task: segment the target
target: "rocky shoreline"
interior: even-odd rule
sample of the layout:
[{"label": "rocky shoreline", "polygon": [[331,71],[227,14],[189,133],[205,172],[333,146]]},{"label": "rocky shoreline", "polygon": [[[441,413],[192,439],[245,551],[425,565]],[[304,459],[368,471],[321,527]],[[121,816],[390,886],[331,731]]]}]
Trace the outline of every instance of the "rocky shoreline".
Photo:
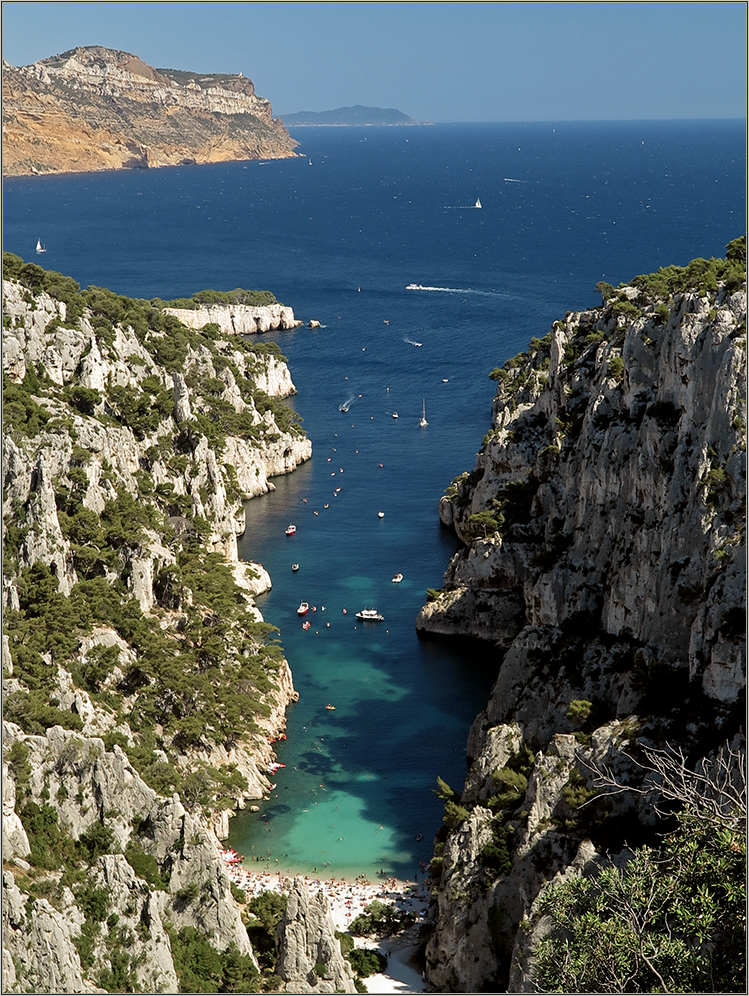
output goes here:
[{"label": "rocky shoreline", "polygon": [[[178,992],[178,966],[171,953],[182,928],[194,928],[228,958],[239,958],[251,974],[258,966],[219,848],[233,810],[268,796],[273,744],[284,732],[286,706],[297,698],[290,670],[253,600],[271,581],[261,566],[238,561],[237,538],[246,528],[242,500],[272,489],[271,476],[289,472],[311,456],[311,446],[284,400],[296,391],[277,347],[193,331],[157,308],[98,290],[81,292],[74,281],[6,254],[3,322],[5,499],[4,503],[3,772],[3,991],[106,992],[118,984],[154,992]],[[103,921],[90,897],[107,898]]]},{"label": "rocky shoreline", "polygon": [[668,745],[683,750],[692,767],[728,742],[737,750],[743,744],[745,541],[744,537],[746,328],[745,249],[736,240],[727,261],[704,260],[642,276],[617,289],[602,285],[602,307],[568,314],[523,353],[491,372],[498,385],[489,429],[473,470],[456,477],[440,502],[439,517],[465,544],[449,563],[441,590],[432,591],[415,624],[423,632],[472,635],[495,644],[499,673],[486,708],[473,724],[467,746],[468,774],[460,791],[444,786],[445,824],[437,836],[430,872],[435,883],[434,931],[427,948],[427,980],[441,992],[537,991],[533,970],[542,898],[551,882],[594,872],[605,859],[625,865],[636,841],[656,841],[657,779],[652,795],[622,792],[594,805],[593,771],[608,770],[621,783],[639,786],[648,769],[643,747]]}]

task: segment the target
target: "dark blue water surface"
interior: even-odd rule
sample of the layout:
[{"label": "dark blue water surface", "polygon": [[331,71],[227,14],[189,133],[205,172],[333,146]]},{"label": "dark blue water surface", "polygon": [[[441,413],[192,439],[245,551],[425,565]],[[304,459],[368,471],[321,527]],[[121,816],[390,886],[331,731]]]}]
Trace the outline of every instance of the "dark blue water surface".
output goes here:
[{"label": "dark blue water surface", "polygon": [[[594,286],[602,278],[614,284],[663,265],[723,253],[726,242],[745,231],[745,146],[743,121],[439,126],[384,129],[296,129],[302,156],[293,160],[7,180],[4,184],[4,248],[32,260],[37,237],[49,247],[42,265],[124,294],[168,299],[205,288],[268,287],[303,320],[318,319],[324,327],[277,334],[299,392],[294,401],[315,448],[312,461],[288,477],[276,479],[276,491],[247,503],[247,529],[239,553],[267,566],[274,589],[258,601],[266,619],[278,625],[301,700],[289,710],[288,739],[280,745],[277,787],[260,814],[243,813],[233,821],[232,845],[284,868],[342,874],[411,874],[428,855],[442,805],[431,791],[437,773],[458,787],[462,780],[467,729],[486,699],[498,663],[493,648],[417,638],[413,622],[428,586],[438,587],[456,540],[438,525],[437,502],[452,477],[473,465],[475,452],[490,423],[491,369],[546,332],[565,311],[598,304]],[[354,613],[363,606],[376,606],[386,621],[358,626]],[[305,632],[295,610],[303,598],[315,607]],[[299,528],[292,539],[283,534],[290,520]],[[429,425],[418,426],[424,402]]]}]

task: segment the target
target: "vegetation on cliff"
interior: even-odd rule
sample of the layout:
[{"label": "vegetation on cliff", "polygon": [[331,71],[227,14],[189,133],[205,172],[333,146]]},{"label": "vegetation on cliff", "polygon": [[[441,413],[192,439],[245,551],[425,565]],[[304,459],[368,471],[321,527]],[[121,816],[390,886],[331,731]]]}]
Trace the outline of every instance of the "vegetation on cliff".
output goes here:
[{"label": "vegetation on cliff", "polygon": [[[497,383],[492,422],[473,469],[454,478],[440,504],[440,515],[466,545],[450,562],[442,589],[430,589],[416,625],[430,632],[468,634],[495,641],[499,673],[488,707],[470,730],[467,779],[460,793],[440,783],[446,813],[431,862],[437,928],[427,947],[427,978],[445,991],[481,991],[493,986],[514,991],[713,991],[713,985],[743,992],[743,931],[736,914],[745,902],[743,845],[734,826],[708,832],[697,811],[676,799],[660,816],[653,808],[665,789],[661,772],[647,774],[647,751],[654,746],[679,745],[688,775],[712,764],[726,740],[734,750],[735,776],[741,772],[744,712],[746,245],[744,237],[729,243],[725,259],[700,259],[638,277],[616,289],[601,283],[602,304],[554,322],[548,334],[489,374]],[[630,791],[601,794],[591,773],[603,765]],[[652,887],[650,913],[638,905],[639,883]]]},{"label": "vegetation on cliff", "polygon": [[[33,924],[41,917],[72,917],[72,945],[57,928],[64,971],[56,984],[77,986],[79,977],[113,992],[166,985],[176,972],[182,991],[254,991],[261,983],[247,935],[238,935],[239,914],[215,847],[205,830],[249,796],[259,797],[267,785],[263,772],[293,689],[276,628],[262,620],[251,599],[263,584],[259,571],[237,562],[236,537],[244,527],[243,499],[267,489],[267,475],[287,471],[311,453],[294,411],[268,391],[284,360],[276,344],[223,339],[215,325],[192,331],[151,301],[129,299],[97,286],[81,290],[73,279],[4,254],[4,311],[3,698],[6,777],[15,791],[14,843],[6,849],[9,895],[27,897],[28,913],[13,912],[6,931],[17,945],[16,985],[55,985],[23,961],[35,956]],[[141,913],[115,900],[116,884],[133,876],[149,912],[134,949],[128,938]],[[164,955],[165,930],[171,938],[172,959]],[[149,967],[149,944],[161,952]]]}]

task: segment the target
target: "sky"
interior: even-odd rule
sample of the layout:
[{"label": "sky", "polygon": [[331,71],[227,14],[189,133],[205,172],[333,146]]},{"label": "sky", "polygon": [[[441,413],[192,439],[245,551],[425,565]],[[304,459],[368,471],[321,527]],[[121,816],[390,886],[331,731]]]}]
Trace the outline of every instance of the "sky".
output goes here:
[{"label": "sky", "polygon": [[746,116],[746,6],[745,2],[641,3],[232,3],[2,2],[2,57],[15,66],[25,65],[78,46],[97,44],[134,53],[154,67],[243,74],[253,80],[257,93],[271,101],[275,115],[358,104],[398,108],[418,120],[437,122],[722,118]]}]

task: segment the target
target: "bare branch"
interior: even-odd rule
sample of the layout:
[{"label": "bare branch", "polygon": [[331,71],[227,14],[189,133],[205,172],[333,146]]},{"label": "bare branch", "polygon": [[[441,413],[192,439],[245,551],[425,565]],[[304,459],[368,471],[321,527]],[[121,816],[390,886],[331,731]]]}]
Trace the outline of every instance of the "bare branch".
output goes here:
[{"label": "bare branch", "polygon": [[[602,790],[596,798],[615,795],[629,791],[642,796],[657,794],[667,800],[678,802],[699,814],[700,818],[714,825],[734,828],[746,824],[747,815],[746,757],[743,750],[733,748],[726,742],[713,760],[704,757],[693,772],[689,767],[682,748],[669,745],[662,749],[641,745],[648,763],[641,763],[626,752],[622,752],[632,763],[645,772],[654,774],[656,778],[647,786],[624,785],[617,780],[610,767],[600,762],[580,759],[593,775],[593,786]],[[656,806],[656,811],[662,816],[666,814]]]}]

